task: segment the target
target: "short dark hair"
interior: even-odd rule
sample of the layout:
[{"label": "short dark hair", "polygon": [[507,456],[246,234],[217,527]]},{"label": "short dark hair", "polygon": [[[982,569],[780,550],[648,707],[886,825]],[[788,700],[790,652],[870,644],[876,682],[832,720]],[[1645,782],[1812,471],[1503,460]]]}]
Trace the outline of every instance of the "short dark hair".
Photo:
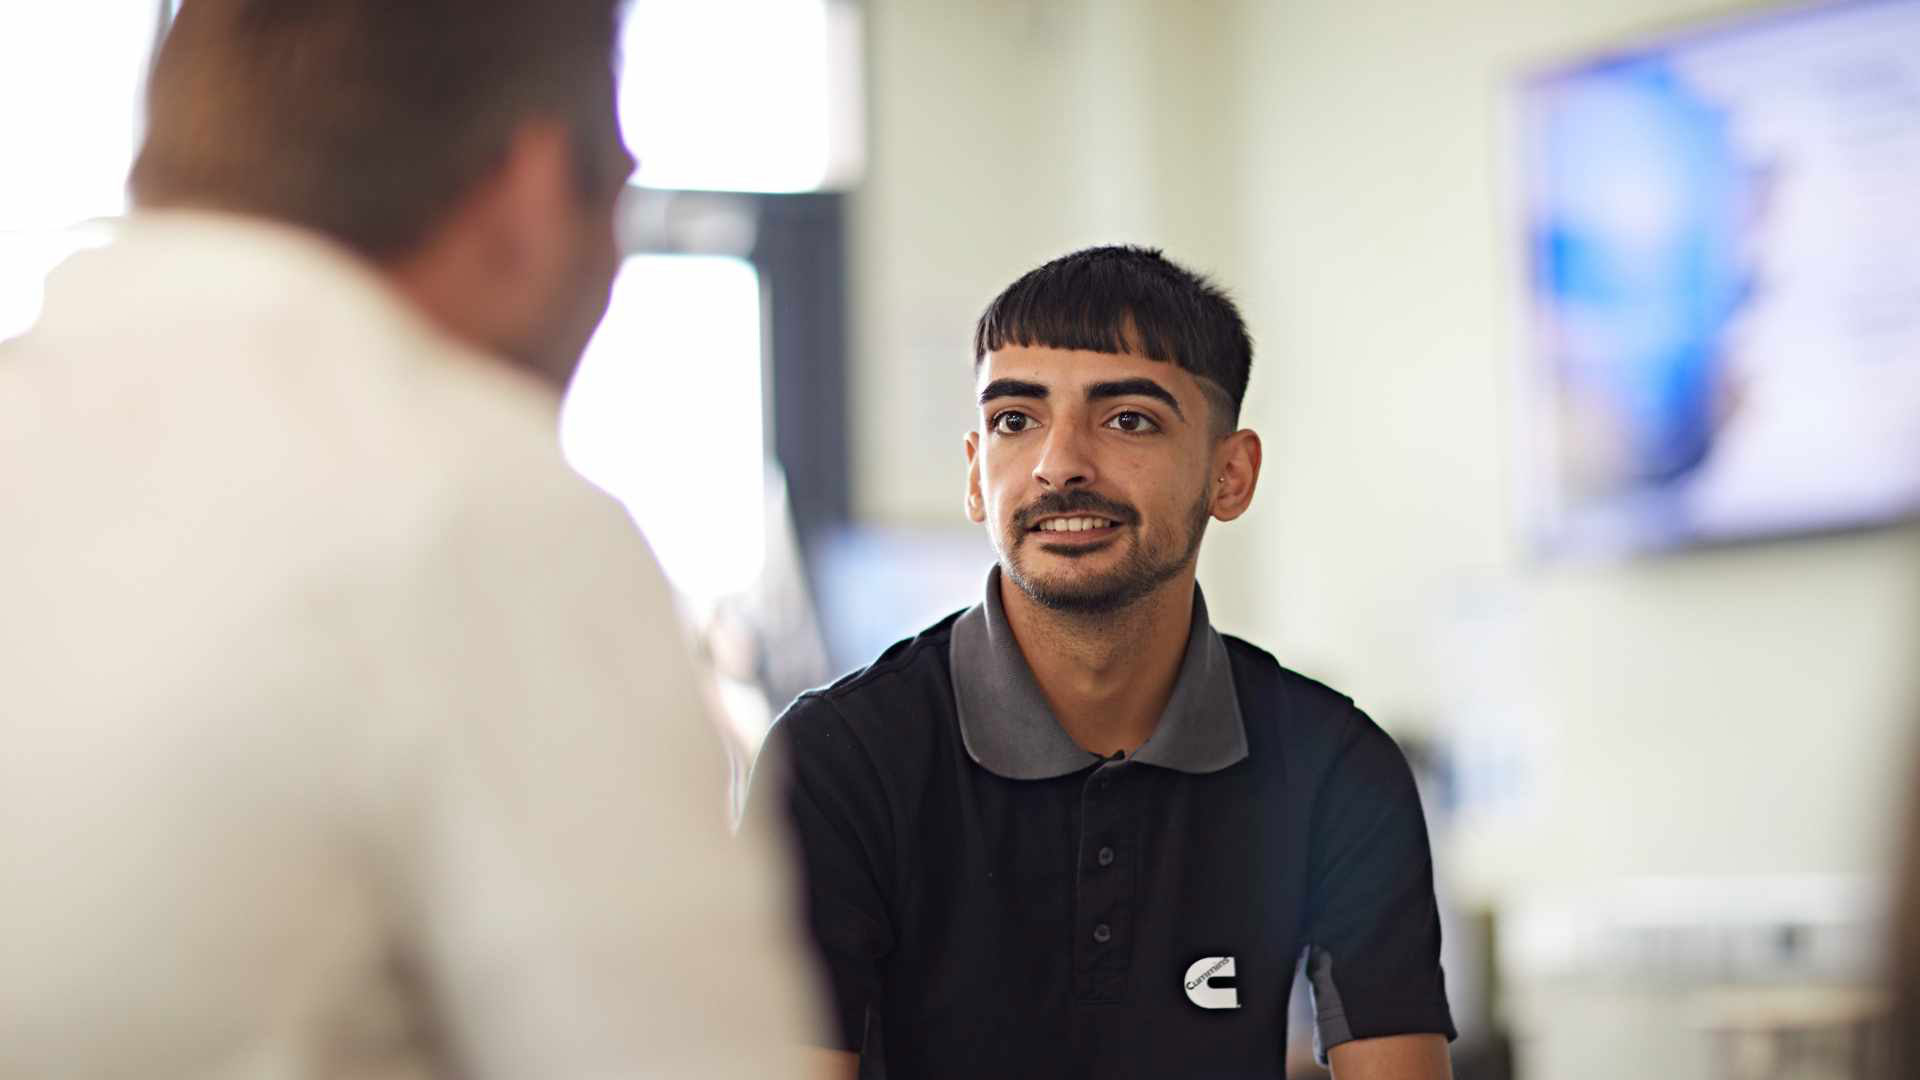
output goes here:
[{"label": "short dark hair", "polygon": [[613,126],[616,58],[623,0],[186,0],[155,59],[149,85],[147,133],[129,182],[140,205],[218,209],[263,216],[318,230],[375,259],[402,254],[424,239],[458,200],[502,161],[515,132],[532,117],[558,121],[572,133],[576,171],[584,195],[624,181],[626,167]]},{"label": "short dark hair", "polygon": [[976,369],[990,351],[1013,345],[1132,354],[1174,364],[1196,376],[1211,390],[1223,434],[1236,428],[1251,371],[1252,341],[1239,311],[1225,291],[1201,275],[1166,259],[1160,250],[1127,245],[1090,247],[1055,259],[1023,275],[989,304],[975,325],[974,356]]}]

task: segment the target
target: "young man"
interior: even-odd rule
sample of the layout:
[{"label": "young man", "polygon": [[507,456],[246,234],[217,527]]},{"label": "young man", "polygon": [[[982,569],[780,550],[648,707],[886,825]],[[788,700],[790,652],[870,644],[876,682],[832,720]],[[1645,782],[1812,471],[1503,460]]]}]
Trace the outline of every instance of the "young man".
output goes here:
[{"label": "young man", "polygon": [[763,1077],[784,1075],[805,1026],[800,967],[763,853],[728,842],[723,766],[661,576],[623,512],[572,474],[557,449],[558,390],[605,307],[616,258],[613,206],[632,166],[614,118],[617,0],[189,0],[154,64],[146,140],[131,180],[138,209],[109,243],[54,272],[40,324],[0,350],[0,938],[0,1077]]},{"label": "young man", "polygon": [[1236,426],[1252,349],[1237,310],[1217,288],[1149,250],[1099,247],[1060,258],[1022,277],[989,305],[974,335],[980,426],[965,437],[967,515],[987,527],[999,555],[981,603],[891,648],[867,669],[796,701],[773,731],[753,815],[792,827],[805,863],[809,920],[832,984],[840,1068],[890,1077],[1274,1077],[1282,1074],[1288,989],[1303,956],[1317,1003],[1317,1041],[1339,1080],[1446,1078],[1452,1029],[1438,961],[1439,934],[1426,834],[1411,775],[1393,742],[1346,698],[1213,628],[1195,581],[1195,558],[1209,519],[1237,519],[1252,502],[1262,458],[1259,437]]}]

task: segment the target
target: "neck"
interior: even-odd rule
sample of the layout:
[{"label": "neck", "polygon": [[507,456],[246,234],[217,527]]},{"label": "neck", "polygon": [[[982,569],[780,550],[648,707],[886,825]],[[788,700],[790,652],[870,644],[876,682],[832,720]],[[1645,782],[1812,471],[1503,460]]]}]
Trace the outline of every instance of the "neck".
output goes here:
[{"label": "neck", "polygon": [[444,228],[414,250],[376,265],[396,293],[444,333],[463,344],[536,375],[555,388],[563,388],[571,371],[551,370],[514,344],[525,340],[530,318],[526,300],[536,289],[525,277],[493,270],[495,263],[473,229]]},{"label": "neck", "polygon": [[487,325],[485,293],[470,271],[440,256],[436,249],[416,253],[379,265],[383,275],[398,294],[445,333],[472,347],[492,352],[497,328]]},{"label": "neck", "polygon": [[1153,593],[1120,611],[1092,616],[1060,612],[1036,603],[1003,575],[998,576],[1001,602],[1013,635],[1056,719],[1079,746],[1106,757],[1119,750],[1131,755],[1152,736],[1173,690],[1186,650],[1193,613],[1194,575],[1191,567]]}]

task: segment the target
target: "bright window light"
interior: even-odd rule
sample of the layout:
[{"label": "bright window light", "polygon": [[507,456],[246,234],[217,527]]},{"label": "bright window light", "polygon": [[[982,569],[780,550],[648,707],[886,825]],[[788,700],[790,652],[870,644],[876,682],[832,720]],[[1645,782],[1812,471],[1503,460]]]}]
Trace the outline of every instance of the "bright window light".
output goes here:
[{"label": "bright window light", "polygon": [[87,3],[24,4],[6,15],[0,35],[0,162],[0,272],[0,341],[29,329],[43,305],[45,276],[66,257],[103,239],[100,229],[82,223],[126,212],[126,179],[140,134],[144,83],[160,16],[160,5],[151,0],[91,0]]},{"label": "bright window light", "polygon": [[47,232],[0,233],[0,342],[27,331],[37,319],[43,304],[46,277],[57,265],[80,250],[104,243],[107,238],[104,227],[94,225]]},{"label": "bright window light", "polygon": [[23,4],[8,13],[0,40],[0,158],[9,164],[0,170],[0,233],[58,228],[95,217],[119,214],[127,208],[125,181],[140,132],[143,87],[161,9],[156,0],[89,0],[85,3]]},{"label": "bright window light", "polygon": [[657,188],[773,192],[792,192],[844,186],[856,178],[862,166],[859,10],[847,0],[638,0],[626,22],[620,108],[626,141],[639,160],[638,183]]},{"label": "bright window light", "polygon": [[759,279],[751,263],[732,257],[644,255],[627,258],[616,280],[608,313],[585,354],[566,397],[560,434],[567,459],[584,477],[623,502],[641,528],[672,582],[698,610],[751,587],[762,570],[765,544],[765,468]]}]

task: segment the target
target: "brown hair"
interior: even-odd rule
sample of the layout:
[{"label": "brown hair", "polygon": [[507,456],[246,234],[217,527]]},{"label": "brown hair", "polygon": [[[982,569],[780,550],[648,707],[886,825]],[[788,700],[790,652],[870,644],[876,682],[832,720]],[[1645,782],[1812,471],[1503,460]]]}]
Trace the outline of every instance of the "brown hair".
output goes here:
[{"label": "brown hair", "polygon": [[141,205],[199,207],[259,215],[318,230],[375,259],[402,254],[422,240],[463,195],[501,161],[514,132],[529,119],[550,118],[572,130],[583,194],[623,181],[626,167],[613,125],[614,70],[622,0],[186,0],[156,58],[149,87],[147,136],[130,175],[132,194]]}]

